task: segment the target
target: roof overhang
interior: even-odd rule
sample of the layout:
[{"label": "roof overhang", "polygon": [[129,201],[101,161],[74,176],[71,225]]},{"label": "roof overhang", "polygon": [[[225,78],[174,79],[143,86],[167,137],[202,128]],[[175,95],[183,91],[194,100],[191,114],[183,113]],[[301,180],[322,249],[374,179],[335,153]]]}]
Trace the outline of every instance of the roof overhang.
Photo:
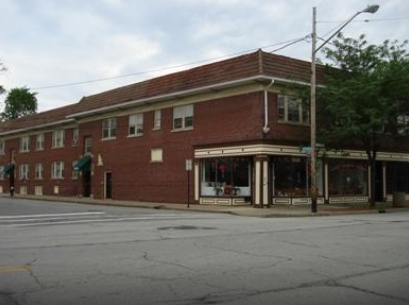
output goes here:
[{"label": "roof overhang", "polygon": [[99,114],[117,110],[122,110],[136,106],[152,103],[174,98],[179,98],[214,91],[225,89],[227,88],[240,86],[245,84],[253,82],[266,83],[266,85],[274,81],[274,83],[282,83],[303,86],[310,86],[310,83],[286,79],[263,75],[258,75],[250,77],[234,80],[196,88],[174,92],[167,94],[160,95],[128,101],[104,107],[89,110],[72,114],[66,118],[78,119],[80,118]]},{"label": "roof overhang", "polygon": [[29,127],[17,129],[15,129],[8,131],[4,132],[0,132],[0,136],[6,136],[20,133],[29,132],[35,130],[47,128],[60,125],[64,125],[75,122],[75,120],[70,118],[68,119],[61,120],[54,122],[45,124],[37,125]]}]

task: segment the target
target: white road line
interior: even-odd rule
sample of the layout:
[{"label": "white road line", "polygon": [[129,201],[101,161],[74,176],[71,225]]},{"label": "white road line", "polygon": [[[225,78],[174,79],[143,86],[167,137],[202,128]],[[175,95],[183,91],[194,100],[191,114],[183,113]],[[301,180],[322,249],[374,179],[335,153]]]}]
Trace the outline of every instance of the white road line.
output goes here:
[{"label": "white road line", "polygon": [[72,224],[89,223],[95,223],[100,222],[98,223],[107,222],[120,222],[138,220],[172,220],[177,219],[174,217],[132,217],[128,218],[124,218],[104,219],[99,219],[77,220],[72,220],[53,222],[38,222],[23,224],[11,224],[7,226],[16,227],[39,226],[50,225]]},{"label": "white road line", "polygon": [[49,214],[42,214],[22,215],[16,215],[0,216],[0,220],[13,219],[36,218],[40,218],[57,217],[61,217],[78,216],[82,216],[101,215],[106,215],[106,213],[104,212],[78,212],[76,213],[69,213]]}]

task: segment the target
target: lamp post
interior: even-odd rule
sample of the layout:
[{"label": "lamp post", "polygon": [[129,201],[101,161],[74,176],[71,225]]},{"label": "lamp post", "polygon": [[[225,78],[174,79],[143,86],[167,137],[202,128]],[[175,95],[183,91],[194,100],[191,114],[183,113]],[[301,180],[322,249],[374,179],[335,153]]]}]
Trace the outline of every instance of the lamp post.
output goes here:
[{"label": "lamp post", "polygon": [[365,9],[356,13],[350,18],[341,25],[337,31],[336,31],[326,40],[317,48],[316,45],[317,40],[316,33],[316,7],[313,7],[313,13],[312,32],[311,36],[312,42],[311,65],[311,86],[310,109],[310,123],[311,131],[310,129],[311,163],[310,162],[311,170],[311,183],[310,187],[311,201],[311,212],[316,214],[317,210],[317,188],[316,163],[317,159],[316,148],[316,55],[318,51],[336,35],[357,16],[362,13],[375,13],[379,9],[379,5],[371,5]]}]

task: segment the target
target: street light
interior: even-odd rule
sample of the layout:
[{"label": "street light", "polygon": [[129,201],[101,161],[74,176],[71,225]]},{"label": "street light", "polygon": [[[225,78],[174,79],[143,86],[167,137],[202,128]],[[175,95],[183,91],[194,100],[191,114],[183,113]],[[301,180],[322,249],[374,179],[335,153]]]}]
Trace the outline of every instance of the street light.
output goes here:
[{"label": "street light", "polygon": [[317,180],[316,173],[316,115],[316,55],[318,51],[336,35],[357,16],[362,13],[376,13],[379,8],[379,5],[371,5],[365,9],[356,13],[339,27],[340,28],[336,31],[326,40],[317,48],[316,43],[317,38],[316,35],[316,7],[313,7],[312,35],[311,34],[312,42],[311,67],[311,86],[310,109],[311,131],[310,139],[311,153],[311,186],[310,184],[311,192],[311,212],[316,214],[317,210],[317,189],[316,184]]}]

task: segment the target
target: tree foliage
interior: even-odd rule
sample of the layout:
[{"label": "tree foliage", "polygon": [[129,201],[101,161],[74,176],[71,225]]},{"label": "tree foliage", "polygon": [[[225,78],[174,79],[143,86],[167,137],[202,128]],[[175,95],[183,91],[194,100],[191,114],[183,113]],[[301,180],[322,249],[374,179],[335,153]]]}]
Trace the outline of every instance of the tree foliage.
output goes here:
[{"label": "tree foliage", "polygon": [[24,87],[20,88],[15,88],[10,90],[5,100],[5,107],[3,112],[1,116],[3,120],[10,120],[22,117],[33,114],[37,113],[37,102],[36,93],[29,92],[29,88]]},{"label": "tree foliage", "polygon": [[[329,69],[330,73],[327,86],[319,91],[318,100],[320,127],[318,131],[318,137],[329,147],[338,148],[355,145],[364,146],[373,177],[371,177],[374,186],[376,154],[389,139],[407,129],[409,118],[409,59],[405,47],[407,42],[402,43],[386,41],[380,45],[369,45],[362,34],[358,39],[346,38],[340,34],[334,42],[335,48],[325,48],[324,52],[327,58],[332,61],[337,69]],[[373,186],[371,198],[371,203],[374,204],[375,190]]]}]

